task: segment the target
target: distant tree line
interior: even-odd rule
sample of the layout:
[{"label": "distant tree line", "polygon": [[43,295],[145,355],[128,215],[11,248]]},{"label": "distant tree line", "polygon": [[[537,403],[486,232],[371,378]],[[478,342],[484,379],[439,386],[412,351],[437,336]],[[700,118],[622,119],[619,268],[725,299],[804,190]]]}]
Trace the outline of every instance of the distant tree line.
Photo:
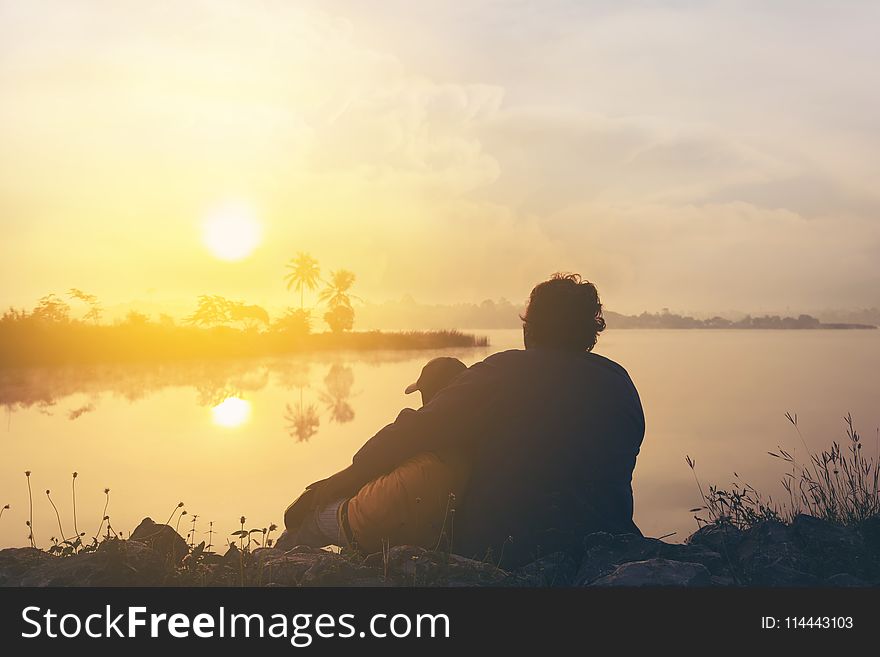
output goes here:
[{"label": "distant tree line", "polygon": [[[332,271],[327,280],[321,278],[318,262],[308,254],[300,253],[286,264],[288,271],[284,278],[288,290],[296,290],[300,296],[299,308],[289,306],[273,322],[266,309],[261,306],[227,298],[217,294],[205,294],[198,297],[195,311],[183,319],[187,325],[203,328],[229,327],[251,332],[268,330],[288,334],[309,334],[313,327],[312,308],[305,307],[305,291],[313,292],[321,286],[317,300],[324,308],[323,319],[332,333],[339,333],[352,330],[355,316],[352,299],[360,299],[350,292],[357,278],[353,272],[343,269]],[[9,308],[0,319],[5,324],[28,322],[32,324],[61,324],[78,322],[99,325],[103,315],[103,308],[95,295],[86,293],[76,287],[67,292],[67,299],[85,307],[80,317],[74,317],[74,309],[66,299],[54,293],[43,296],[32,310]],[[132,309],[117,325],[141,326],[151,323],[151,317]],[[174,318],[165,314],[159,314],[158,323],[166,327],[174,324]]]},{"label": "distant tree line", "polygon": [[[159,314],[157,321],[142,312],[131,309],[124,318],[111,323],[102,323],[103,309],[96,296],[73,287],[64,298],[54,293],[42,297],[33,309],[10,308],[0,316],[0,367],[21,365],[172,360],[261,356],[299,351],[333,350],[416,349],[487,346],[486,339],[456,331],[352,332],[355,315],[352,299],[357,299],[351,292],[356,277],[352,272],[342,269],[331,272],[327,281],[321,278],[317,261],[306,254],[300,254],[288,263],[287,288],[299,292],[300,307],[289,306],[274,319],[264,307],[214,294],[199,295],[195,310],[179,324],[168,314]],[[312,313],[320,309],[330,331],[312,334]],[[318,291],[315,307],[306,307],[306,292]]]},{"label": "distant tree line", "polygon": [[[496,301],[487,299],[480,303],[436,304],[422,304],[407,296],[399,300],[380,303],[365,303],[359,310],[363,322],[368,325],[386,328],[438,328],[456,326],[471,329],[504,329],[521,327],[520,315],[524,312],[524,304],[515,304],[503,298]],[[719,316],[701,319],[664,310],[658,313],[643,312],[634,316],[605,310],[604,315],[609,328],[639,328],[738,329],[808,329],[875,328],[874,322],[824,322],[811,315],[803,314],[795,317],[774,315],[746,316],[739,319],[730,319]]]},{"label": "distant tree line", "polygon": [[651,328],[682,329],[790,329],[851,328],[877,328],[871,325],[845,324],[826,324],[809,314],[801,314],[796,317],[773,315],[753,316],[749,315],[737,320],[731,320],[717,315],[707,319],[699,319],[670,312],[665,310],[659,313],[650,313],[644,312],[638,315],[625,315],[607,311],[605,317],[609,328]]}]

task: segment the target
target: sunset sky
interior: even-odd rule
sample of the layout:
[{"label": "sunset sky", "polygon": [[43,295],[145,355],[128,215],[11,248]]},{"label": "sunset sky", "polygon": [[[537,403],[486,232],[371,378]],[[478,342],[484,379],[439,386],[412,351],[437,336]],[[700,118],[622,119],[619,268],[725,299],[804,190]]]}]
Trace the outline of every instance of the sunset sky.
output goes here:
[{"label": "sunset sky", "polygon": [[[798,310],[880,305],[880,86],[878,80],[880,4],[863,2],[561,1],[293,1],[107,2],[0,0],[0,304],[32,306],[44,293],[76,287],[98,295],[107,305],[140,300],[179,302],[210,292],[263,304],[298,303],[283,285],[284,262],[301,250],[313,254],[325,269],[345,267],[358,273],[356,293],[375,302],[410,294],[423,302],[479,301],[488,297],[522,300],[533,283],[556,270],[577,270],[598,284],[608,307],[628,313],[667,307],[691,311]],[[223,225],[230,214],[234,233],[213,246],[204,224]],[[225,247],[237,260],[218,258]]]}]

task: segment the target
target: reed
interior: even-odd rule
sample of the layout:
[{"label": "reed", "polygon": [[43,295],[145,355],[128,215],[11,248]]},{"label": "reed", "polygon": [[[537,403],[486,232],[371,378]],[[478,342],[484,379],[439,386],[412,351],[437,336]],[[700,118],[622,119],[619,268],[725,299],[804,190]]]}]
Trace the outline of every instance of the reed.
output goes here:
[{"label": "reed", "polygon": [[846,439],[843,443],[832,441],[831,446],[817,453],[812,452],[801,434],[796,414],[786,413],[786,418],[794,427],[806,451],[806,459],[798,461],[794,452],[778,447],[776,451],[767,452],[771,457],[779,459],[790,466],[780,482],[788,498],[782,503],[774,502],[773,498],[760,492],[733,473],[736,480],[729,489],[710,485],[706,494],[696,474],[694,460],[687,456],[685,460],[694,473],[703,505],[690,511],[702,514],[694,516],[698,524],[727,523],[744,529],[766,520],[789,522],[798,514],[807,514],[843,526],[855,526],[880,513],[880,453],[868,455],[863,441],[854,424],[851,413],[844,417]]}]

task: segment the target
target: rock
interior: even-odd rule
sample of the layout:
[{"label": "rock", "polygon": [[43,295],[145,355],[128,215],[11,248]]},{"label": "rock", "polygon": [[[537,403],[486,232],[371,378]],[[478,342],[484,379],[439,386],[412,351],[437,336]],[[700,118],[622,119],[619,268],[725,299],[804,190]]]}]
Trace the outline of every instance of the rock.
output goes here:
[{"label": "rock", "polygon": [[657,556],[654,544],[649,540],[635,534],[614,535],[599,531],[584,538],[584,554],[578,571],[575,577],[575,585],[582,586],[611,573],[618,566],[623,563],[643,560]]},{"label": "rock", "polygon": [[731,562],[730,558],[701,544],[669,544],[658,541],[660,545],[658,550],[659,556],[670,560],[702,564],[713,574],[727,576],[730,571]]},{"label": "rock", "polygon": [[385,559],[385,554],[381,552],[376,552],[368,555],[364,558],[363,565],[376,569],[381,569],[384,567]]},{"label": "rock", "polygon": [[301,586],[374,586],[380,583],[374,570],[356,564],[337,554],[326,553],[322,555],[310,555],[315,558],[313,564],[305,572],[299,582]]},{"label": "rock", "polygon": [[625,563],[659,558],[673,561],[702,564],[713,574],[729,576],[728,560],[704,545],[672,544],[652,538],[647,538],[632,534],[620,535],[613,535],[605,533],[597,533],[586,537],[584,543],[585,551],[578,571],[573,581],[575,585],[582,586],[590,583],[613,572],[617,567]]},{"label": "rock", "polygon": [[758,523],[744,532],[735,554],[740,576],[745,584],[756,586],[801,586],[809,570],[809,561],[796,541],[791,528],[778,521],[769,520]]},{"label": "rock", "polygon": [[755,553],[767,548],[784,548],[790,545],[793,538],[789,527],[779,521],[771,520],[765,520],[757,523],[743,533],[742,540],[738,546],[737,553],[741,558],[747,560],[753,557]]},{"label": "rock", "polygon": [[47,553],[35,548],[12,548],[0,550],[0,586],[20,586],[20,580],[23,575],[30,570],[51,562],[56,558]]},{"label": "rock", "polygon": [[285,551],[285,554],[323,554],[325,551],[320,548],[317,548],[305,545],[297,545]]},{"label": "rock", "polygon": [[394,546],[384,554],[369,555],[364,561],[364,566],[373,568],[382,578],[385,583],[402,586],[429,586],[460,587],[509,584],[509,574],[490,563],[478,561],[450,553],[430,551],[414,546]]},{"label": "rock", "polygon": [[153,549],[169,563],[178,564],[188,552],[189,548],[185,540],[169,525],[155,523],[151,518],[145,517],[131,535],[128,540],[144,543]]},{"label": "rock", "polygon": [[257,565],[262,565],[266,562],[283,556],[285,551],[275,548],[264,548],[262,547],[255,549],[252,553],[253,558]]},{"label": "rock", "polygon": [[116,539],[103,542],[95,552],[81,553],[66,557],[55,557],[28,570],[19,581],[20,586],[44,587],[49,586],[156,586],[168,583],[174,574],[165,561],[155,550],[140,542]]},{"label": "rock", "polygon": [[809,571],[821,577],[827,577],[838,573],[865,574],[871,565],[862,536],[857,531],[809,515],[799,514],[792,520],[791,531],[809,563]]},{"label": "rock", "polygon": [[880,514],[877,514],[859,523],[857,530],[868,548],[876,555],[880,555]]},{"label": "rock", "polygon": [[822,585],[822,580],[810,573],[790,567],[782,563],[762,565],[758,567],[752,567],[749,571],[749,582],[751,586],[776,587],[790,588],[795,587],[816,587]]},{"label": "rock", "polygon": [[559,587],[570,586],[579,570],[579,563],[572,557],[562,552],[557,552],[525,565],[516,571],[515,576],[518,584],[541,587]]},{"label": "rock", "polygon": [[711,524],[702,526],[687,539],[687,544],[703,546],[721,555],[733,555],[745,535],[743,531],[729,523]]},{"label": "rock", "polygon": [[301,586],[304,574],[311,569],[319,559],[320,555],[313,553],[288,553],[278,557],[265,560],[262,565],[261,577],[263,582],[286,586]]},{"label": "rock", "polygon": [[848,573],[839,573],[830,577],[825,580],[825,585],[833,587],[868,587],[872,585],[868,582],[863,580]]},{"label": "rock", "polygon": [[424,548],[417,546],[411,546],[401,545],[392,547],[387,552],[387,561],[391,569],[409,574],[408,570],[412,563],[425,556],[431,553]]},{"label": "rock", "polygon": [[636,535],[593,534],[584,538],[582,559],[555,552],[509,573],[489,563],[413,546],[399,546],[366,557],[303,546],[286,549],[263,547],[243,552],[233,543],[222,556],[197,547],[182,562],[177,557],[187,553],[185,541],[168,525],[158,525],[146,517],[128,540],[105,540],[93,551],[60,558],[32,548],[0,549],[0,586],[159,586],[163,585],[218,586],[543,586],[782,586],[868,586],[880,584],[880,552],[872,548],[880,530],[880,517],[868,519],[853,529],[801,514],[789,526],[775,521],[762,521],[745,531],[726,524],[702,527],[682,545]]},{"label": "rock", "polygon": [[703,564],[673,561],[661,558],[655,558],[646,560],[625,563],[615,568],[613,572],[594,581],[591,585],[606,587],[614,586],[627,587],[692,587],[709,586],[711,582],[711,576],[707,568]]}]

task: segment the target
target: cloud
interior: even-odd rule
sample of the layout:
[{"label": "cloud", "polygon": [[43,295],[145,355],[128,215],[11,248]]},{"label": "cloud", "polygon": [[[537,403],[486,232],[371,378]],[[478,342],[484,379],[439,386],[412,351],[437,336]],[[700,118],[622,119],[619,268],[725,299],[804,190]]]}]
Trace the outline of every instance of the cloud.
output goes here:
[{"label": "cloud", "polygon": [[483,147],[477,135],[481,123],[496,114],[502,95],[499,89],[485,85],[438,84],[429,80],[399,74],[379,85],[359,89],[351,94],[343,110],[317,125],[311,144],[309,161],[313,166],[315,175],[335,175],[340,172],[354,171],[380,185],[391,178],[402,184],[455,195],[490,184],[498,175],[498,163]]},{"label": "cloud", "polygon": [[568,209],[563,215],[552,219],[559,226],[574,226],[571,216],[578,219],[579,225],[558,236],[566,243],[575,243],[584,256],[584,268],[589,267],[591,253],[598,253],[614,267],[598,267],[594,278],[605,283],[606,294],[624,301],[629,311],[638,311],[640,306],[655,309],[664,306],[663,299],[686,298],[685,308],[717,311],[735,309],[751,311],[793,308],[837,307],[855,305],[865,289],[853,288],[852,281],[877,281],[876,258],[880,251],[880,240],[872,218],[807,218],[788,210],[763,208],[742,202],[677,205],[644,204],[593,206]]},{"label": "cloud", "polygon": [[[408,292],[425,302],[523,297],[533,282],[558,269],[581,270],[608,290],[611,308],[806,306],[876,302],[874,264],[880,252],[879,202],[873,187],[880,102],[871,67],[878,47],[867,36],[872,12],[849,4],[830,15],[813,6],[792,14],[774,10],[760,16],[728,3],[546,3],[539,12],[530,3],[405,3],[373,8],[326,2],[309,9],[286,2],[228,3],[3,3],[0,82],[8,91],[0,108],[0,211],[7,240],[0,253],[0,273],[9,281],[20,270],[34,273],[10,294],[29,301],[62,279],[107,295],[128,293],[148,277],[151,286],[187,295],[205,292],[280,295],[270,283],[292,250],[311,250],[329,265],[356,269],[360,294],[379,300]],[[205,259],[195,238],[203,210],[230,197],[248,199],[265,217],[267,241],[253,261],[234,270]],[[71,270],[86,280],[68,281]]]},{"label": "cloud", "polygon": [[499,161],[502,170],[495,188],[498,196],[517,201],[536,212],[551,212],[565,206],[593,199],[689,200],[735,184],[758,183],[790,171],[789,167],[771,155],[707,129],[641,117],[612,117],[605,115],[548,108],[506,109],[486,124],[483,134],[486,147]]},{"label": "cloud", "polygon": [[773,179],[757,182],[744,182],[721,187],[705,195],[706,200],[717,202],[743,201],[768,209],[789,209],[809,218],[828,217],[880,217],[880,195],[856,187],[835,177],[805,170],[801,170],[794,175],[788,176],[783,175]]}]

